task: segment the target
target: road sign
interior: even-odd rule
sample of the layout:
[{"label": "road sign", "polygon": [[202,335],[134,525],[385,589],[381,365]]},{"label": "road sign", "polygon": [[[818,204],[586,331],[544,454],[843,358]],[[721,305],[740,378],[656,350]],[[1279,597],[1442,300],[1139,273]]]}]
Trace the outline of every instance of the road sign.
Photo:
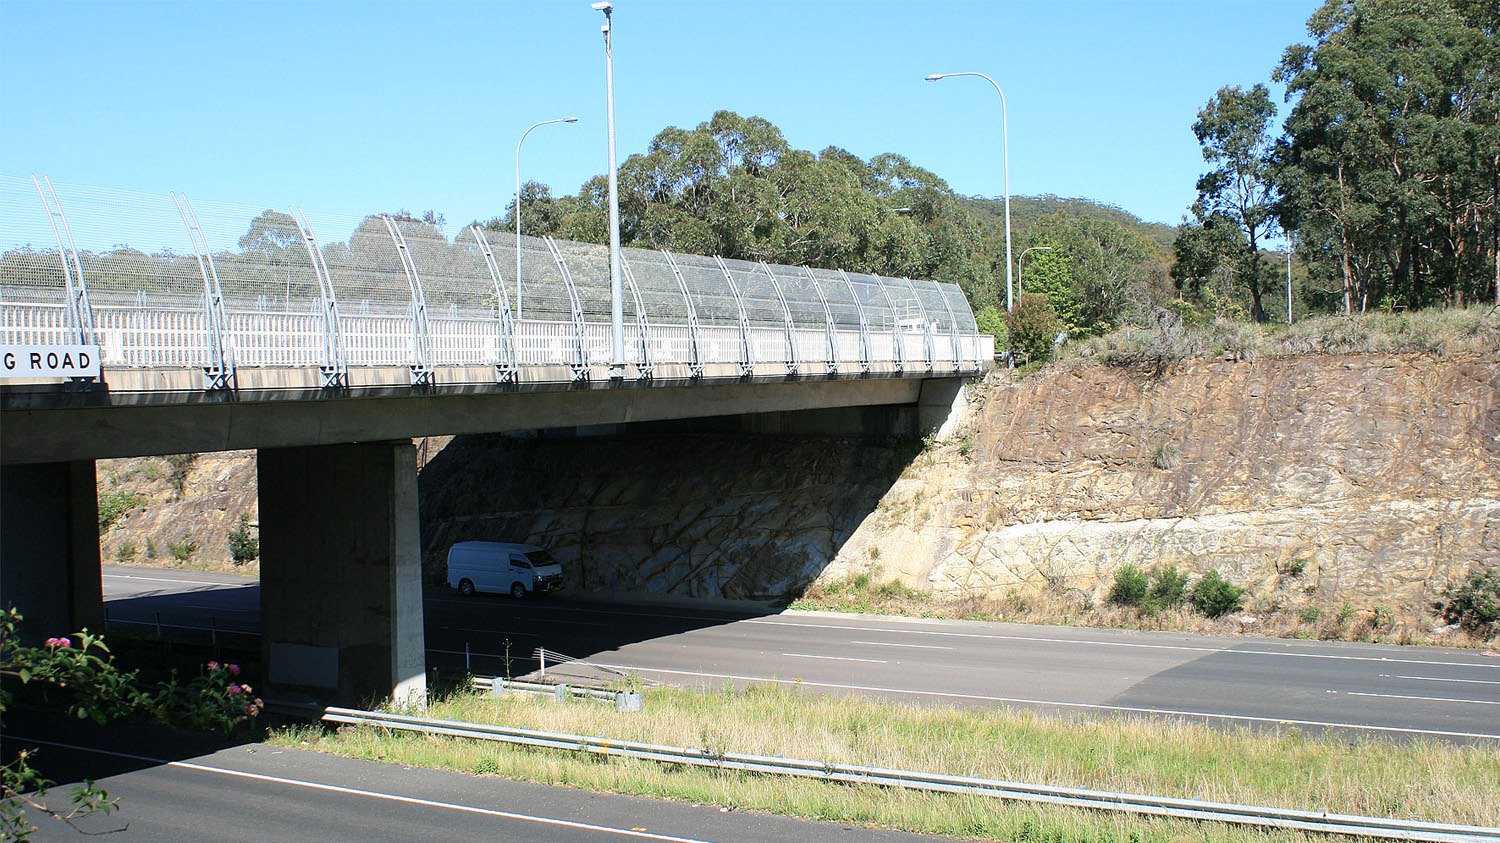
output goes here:
[{"label": "road sign", "polygon": [[98,377],[100,373],[100,347],[96,345],[0,345],[0,379],[41,378],[67,378]]}]

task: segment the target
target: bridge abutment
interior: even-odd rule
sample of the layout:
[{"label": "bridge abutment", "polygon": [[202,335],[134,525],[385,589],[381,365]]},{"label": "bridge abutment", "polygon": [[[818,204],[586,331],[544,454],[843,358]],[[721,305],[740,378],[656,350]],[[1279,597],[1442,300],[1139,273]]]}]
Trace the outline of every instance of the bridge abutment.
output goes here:
[{"label": "bridge abutment", "polygon": [[270,685],[280,694],[292,694],[345,705],[392,698],[400,705],[422,705],[426,690],[416,459],[411,441],[261,449],[257,458],[260,499],[262,646]]},{"label": "bridge abutment", "polygon": [[103,615],[96,478],[94,460],[0,466],[0,604],[17,607],[24,615],[22,634],[27,638],[64,635],[85,628],[103,632]]}]

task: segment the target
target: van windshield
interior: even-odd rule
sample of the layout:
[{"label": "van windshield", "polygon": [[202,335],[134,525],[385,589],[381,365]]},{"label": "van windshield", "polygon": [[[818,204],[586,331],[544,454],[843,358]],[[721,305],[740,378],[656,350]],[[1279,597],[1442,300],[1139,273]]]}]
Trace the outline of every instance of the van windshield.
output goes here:
[{"label": "van windshield", "polygon": [[536,550],[527,552],[527,556],[533,565],[537,567],[556,564],[556,562],[546,550]]}]

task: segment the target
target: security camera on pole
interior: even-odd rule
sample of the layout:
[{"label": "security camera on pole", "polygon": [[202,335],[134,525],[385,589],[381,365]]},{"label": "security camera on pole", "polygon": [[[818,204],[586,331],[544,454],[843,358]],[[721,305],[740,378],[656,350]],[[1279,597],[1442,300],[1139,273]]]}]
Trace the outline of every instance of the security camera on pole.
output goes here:
[{"label": "security camera on pole", "polygon": [[602,28],[605,44],[607,102],[609,235],[611,290],[611,358],[608,377],[612,380],[623,380],[625,363],[623,321],[623,301],[620,246],[618,197],[612,70],[612,2],[594,2],[590,7],[605,14],[606,21]]}]

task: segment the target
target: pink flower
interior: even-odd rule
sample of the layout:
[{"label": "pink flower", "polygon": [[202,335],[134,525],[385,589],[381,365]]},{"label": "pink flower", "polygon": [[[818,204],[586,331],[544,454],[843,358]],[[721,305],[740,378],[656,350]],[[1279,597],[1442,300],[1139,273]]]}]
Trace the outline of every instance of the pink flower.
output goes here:
[{"label": "pink flower", "polygon": [[71,642],[69,638],[65,637],[59,638],[50,638],[45,641],[45,645],[50,648],[67,648],[71,647]]},{"label": "pink flower", "polygon": [[232,675],[239,675],[240,669],[237,664],[230,664],[226,667]]},{"label": "pink flower", "polygon": [[259,708],[263,708],[264,706],[263,700],[260,698],[256,698],[254,701],[254,705]]},{"label": "pink flower", "polygon": [[245,711],[247,715],[253,716],[257,714],[258,710],[254,704],[245,706]]},{"label": "pink flower", "polygon": [[210,671],[215,671],[219,670],[221,666],[219,662],[215,661],[210,661],[206,664],[206,668]]},{"label": "pink flower", "polygon": [[240,685],[231,685],[227,687],[226,692],[229,696],[234,696],[242,693]]},{"label": "pink flower", "polygon": [[251,686],[247,684],[242,684],[239,686],[244,693],[249,694],[252,690]]}]

